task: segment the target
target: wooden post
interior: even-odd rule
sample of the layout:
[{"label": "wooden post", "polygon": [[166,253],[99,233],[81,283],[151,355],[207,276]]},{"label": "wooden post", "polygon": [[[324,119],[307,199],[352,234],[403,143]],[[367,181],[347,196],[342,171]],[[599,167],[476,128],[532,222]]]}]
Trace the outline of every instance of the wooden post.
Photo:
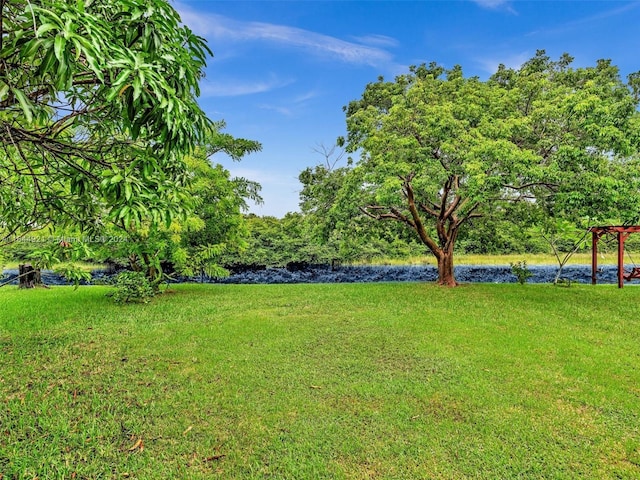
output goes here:
[{"label": "wooden post", "polygon": [[618,288],[623,288],[624,279],[623,274],[624,276],[624,245],[626,237],[621,231],[617,231],[618,253],[618,258],[617,262],[618,266]]},{"label": "wooden post", "polygon": [[592,229],[592,268],[591,281],[592,285],[596,285],[597,281],[597,274],[596,276],[598,260],[597,259],[597,248],[599,237],[597,233]]}]

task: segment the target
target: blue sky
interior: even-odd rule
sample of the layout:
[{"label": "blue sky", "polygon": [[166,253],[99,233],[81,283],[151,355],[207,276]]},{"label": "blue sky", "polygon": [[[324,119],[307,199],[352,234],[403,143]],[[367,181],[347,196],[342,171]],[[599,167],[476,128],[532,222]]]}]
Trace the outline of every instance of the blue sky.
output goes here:
[{"label": "blue sky", "polygon": [[575,57],[575,66],[593,65],[598,58],[610,58],[625,76],[640,69],[640,1],[511,1],[501,0],[415,1],[226,1],[182,0],[174,4],[185,23],[206,39],[214,53],[202,82],[200,104],[211,119],[226,121],[228,134],[262,142],[263,150],[236,163],[222,156],[213,158],[237,175],[261,182],[265,204],[250,208],[255,214],[280,216],[298,210],[299,172],[324,160],[315,150],[321,145],[331,147],[338,136],[345,134],[345,119],[342,107],[361,96],[367,83],[374,81],[381,75],[390,80],[413,65],[434,61],[448,68],[460,63],[466,75],[491,76],[499,63],[516,68],[542,48],[555,59],[565,52]]}]

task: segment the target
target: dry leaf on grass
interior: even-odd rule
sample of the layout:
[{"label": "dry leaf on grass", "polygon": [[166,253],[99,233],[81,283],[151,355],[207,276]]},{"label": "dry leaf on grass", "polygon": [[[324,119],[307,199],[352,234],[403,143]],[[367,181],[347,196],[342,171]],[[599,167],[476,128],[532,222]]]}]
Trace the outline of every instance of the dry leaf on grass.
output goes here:
[{"label": "dry leaf on grass", "polygon": [[206,458],[205,461],[208,462],[220,460],[226,456],[225,454],[219,454],[209,457]]},{"label": "dry leaf on grass", "polygon": [[140,451],[144,450],[144,445],[142,437],[141,437],[127,450],[129,451],[133,451],[138,450]]}]

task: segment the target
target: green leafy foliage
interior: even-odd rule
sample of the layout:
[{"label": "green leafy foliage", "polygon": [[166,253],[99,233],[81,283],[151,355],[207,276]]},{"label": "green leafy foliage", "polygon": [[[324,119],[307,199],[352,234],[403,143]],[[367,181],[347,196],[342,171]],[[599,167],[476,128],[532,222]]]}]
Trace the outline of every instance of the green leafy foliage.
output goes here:
[{"label": "green leafy foliage", "polygon": [[212,164],[211,157],[221,151],[238,160],[242,155],[260,150],[261,146],[258,142],[235,138],[219,131],[225,125],[220,121],[208,134],[207,141],[197,147],[191,154],[183,157],[188,178],[184,188],[191,207],[189,214],[165,224],[151,221],[143,221],[138,228],[124,228],[127,241],[105,246],[102,253],[103,258],[119,259],[133,270],[144,272],[153,286],[157,286],[171,274],[193,277],[224,277],[229,272],[220,266],[219,262],[223,253],[239,253],[245,246],[246,227],[243,212],[248,208],[247,201],[261,202],[259,183],[240,177],[232,178],[228,170],[217,164]]},{"label": "green leafy foliage", "polygon": [[512,273],[515,275],[519,284],[524,285],[528,280],[533,275],[531,271],[528,267],[526,261],[520,261],[516,262],[511,262],[510,265]]},{"label": "green leafy foliage", "polygon": [[52,223],[59,226],[79,225],[85,230],[99,230],[110,221],[127,229],[140,226],[144,222],[169,223],[189,209],[189,198],[184,189],[188,177],[182,157],[203,141],[212,124],[196,103],[201,78],[209,51],[204,40],[182,24],[176,10],[165,0],[81,0],[70,2],[59,0],[30,1],[10,0],[1,3],[0,81],[0,208],[3,213],[0,227],[8,233],[2,242],[10,242],[13,234],[20,234]]},{"label": "green leafy foliage", "polygon": [[76,289],[83,282],[89,283],[92,279],[92,274],[88,271],[81,268],[76,265],[72,264],[61,264],[54,267],[54,272],[62,276],[69,282],[73,284]]},{"label": "green leafy foliage", "polygon": [[308,244],[309,237],[305,237],[305,231],[302,226],[303,216],[297,213],[287,213],[284,218],[280,219],[270,216],[260,217],[250,213],[245,219],[247,231],[246,243],[245,248],[238,250],[225,252],[222,258],[222,262],[227,265],[252,265],[283,266],[290,262],[311,261],[311,256],[305,253],[305,249]]},{"label": "green leafy foliage", "polygon": [[250,213],[246,218],[247,230],[246,247],[238,251],[227,251],[221,257],[221,264],[230,266],[247,265],[275,267],[283,267],[290,263],[327,264],[382,261],[388,259],[400,259],[420,254],[421,249],[414,240],[397,232],[397,226],[390,224],[381,225],[377,228],[369,229],[359,223],[351,225],[357,230],[344,231],[340,226],[330,231],[327,240],[317,235],[317,228],[321,219],[313,215],[289,212],[281,219],[269,216],[260,217]]},{"label": "green leafy foliage", "polygon": [[176,248],[172,257],[173,265],[180,274],[190,277],[200,276],[202,280],[206,276],[213,278],[220,278],[228,276],[229,272],[218,264],[221,255],[225,250],[225,244],[219,245],[206,245],[195,247],[189,250],[182,248]]},{"label": "green leafy foliage", "polygon": [[[219,152],[225,153],[238,160],[244,155],[261,150],[261,145],[257,142],[234,138],[217,130],[212,132],[205,145],[198,148],[192,154],[185,158],[190,174],[189,193],[194,203],[194,208],[190,228],[184,228],[182,234],[183,245],[187,248],[209,245],[225,244],[228,252],[242,250],[247,232],[243,213],[248,210],[248,200],[261,204],[260,187],[258,183],[242,177],[231,177],[230,172],[218,164],[212,164],[212,158]],[[221,129],[225,124],[218,124]],[[190,226],[187,221],[184,226]]]},{"label": "green leafy foliage", "polygon": [[[360,208],[358,193],[354,191],[350,169],[352,161],[349,157],[344,166],[338,167],[344,155],[344,150],[336,152],[337,145],[330,148],[320,145],[315,151],[325,158],[321,164],[303,170],[299,176],[302,187],[300,194],[300,206],[302,214],[298,228],[305,239],[304,245],[292,253],[299,252],[312,254],[304,261],[328,261],[337,260],[343,262],[372,261],[382,258],[399,258],[421,253],[419,245],[402,227],[389,222],[370,225],[362,225],[363,212]],[[319,254],[313,255],[314,250]]]},{"label": "green leafy foliage", "polygon": [[107,294],[117,303],[149,303],[151,299],[156,295],[157,291],[146,276],[144,272],[126,271],[117,275],[114,284],[114,290]]}]

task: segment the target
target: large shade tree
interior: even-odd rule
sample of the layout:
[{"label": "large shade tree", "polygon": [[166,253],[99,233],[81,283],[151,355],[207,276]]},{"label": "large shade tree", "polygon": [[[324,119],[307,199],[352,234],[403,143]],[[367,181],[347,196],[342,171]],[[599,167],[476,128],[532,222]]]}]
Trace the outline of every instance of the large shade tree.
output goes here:
[{"label": "large shade tree", "polygon": [[410,228],[437,259],[440,285],[456,286],[454,274],[454,247],[460,230],[474,217],[483,215],[507,202],[522,201],[534,202],[549,215],[564,216],[585,215],[602,218],[625,214],[632,216],[639,212],[637,159],[640,127],[638,111],[637,75],[631,75],[628,83],[622,82],[617,68],[605,59],[588,68],[572,68],[572,58],[565,54],[556,62],[540,51],[518,69],[502,67],[488,80],[464,76],[460,66],[447,70],[435,64],[413,67],[391,83],[383,80],[367,85],[361,99],[351,102],[346,108],[348,137],[339,141],[352,153],[359,152],[360,156],[339,196],[342,203],[358,203],[363,214],[374,219],[398,221]]},{"label": "large shade tree", "polygon": [[143,221],[168,222],[182,211],[189,198],[183,187],[189,175],[181,157],[203,142],[212,124],[197,104],[198,86],[209,51],[204,40],[193,34],[166,0],[0,0],[0,233],[0,246],[12,241],[17,235],[52,224],[63,227],[70,224],[92,229],[114,221],[129,228]]}]

